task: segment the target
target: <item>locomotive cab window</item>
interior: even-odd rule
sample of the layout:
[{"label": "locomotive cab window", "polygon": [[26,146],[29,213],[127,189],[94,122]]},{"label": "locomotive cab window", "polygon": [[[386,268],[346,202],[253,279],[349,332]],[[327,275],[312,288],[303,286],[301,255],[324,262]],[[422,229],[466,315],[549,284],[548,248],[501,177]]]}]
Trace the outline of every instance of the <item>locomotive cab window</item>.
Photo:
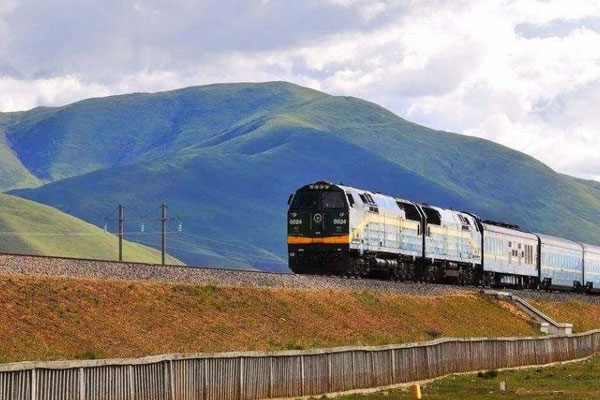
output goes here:
[{"label": "locomotive cab window", "polygon": [[321,194],[321,207],[324,209],[334,209],[345,208],[344,196],[343,192],[335,191],[322,191]]},{"label": "locomotive cab window", "polygon": [[432,208],[426,207],[422,207],[422,208],[426,215],[428,224],[437,225],[441,225],[441,218],[440,213],[436,210]]},{"label": "locomotive cab window", "polygon": [[346,195],[350,206],[353,207],[353,206],[355,202],[353,197],[351,193],[347,193]]},{"label": "locomotive cab window", "polygon": [[416,207],[412,204],[398,201],[397,204],[400,209],[405,211],[406,219],[420,222],[421,220],[421,216]]},{"label": "locomotive cab window", "polygon": [[293,208],[317,208],[319,200],[318,192],[312,191],[300,191],[294,197],[292,205]]}]

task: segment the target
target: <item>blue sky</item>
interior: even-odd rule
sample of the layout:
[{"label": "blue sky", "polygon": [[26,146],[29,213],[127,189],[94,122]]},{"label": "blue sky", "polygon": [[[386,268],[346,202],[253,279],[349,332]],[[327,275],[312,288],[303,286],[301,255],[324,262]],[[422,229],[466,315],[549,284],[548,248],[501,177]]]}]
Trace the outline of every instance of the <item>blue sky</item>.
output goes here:
[{"label": "blue sky", "polygon": [[533,155],[558,171],[586,178],[600,179],[600,0],[581,1],[373,0],[232,0],[210,1],[170,0],[0,0],[0,112],[22,110],[42,105],[63,105],[83,98],[138,91],[156,91],[219,82],[286,80],[338,95],[350,95],[377,102],[405,118],[431,127],[486,138]]}]

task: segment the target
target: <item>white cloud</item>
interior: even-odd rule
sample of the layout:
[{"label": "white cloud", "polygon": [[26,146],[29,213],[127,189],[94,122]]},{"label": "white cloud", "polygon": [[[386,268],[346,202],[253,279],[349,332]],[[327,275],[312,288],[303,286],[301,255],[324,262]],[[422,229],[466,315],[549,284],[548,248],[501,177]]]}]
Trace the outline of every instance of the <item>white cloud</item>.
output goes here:
[{"label": "white cloud", "polygon": [[[0,4],[0,109],[6,111],[42,105],[62,104],[85,97],[139,91],[156,91],[197,84],[236,81],[287,80],[336,94],[351,95],[378,102],[410,120],[435,128],[456,131],[490,139],[525,152],[566,173],[600,180],[600,112],[600,0],[582,1],[421,0],[401,1],[341,0],[290,2],[282,0],[226,0],[217,7],[208,2],[185,0],[153,2],[110,0],[99,9],[82,0],[58,0],[39,7],[28,7],[13,2]],[[60,27],[72,21],[68,29]]]},{"label": "white cloud", "polygon": [[25,110],[44,105],[60,105],[70,103],[84,98],[104,96],[113,94],[109,88],[94,84],[85,83],[75,76],[66,76],[54,78],[30,80],[20,80],[0,76],[0,96],[0,110],[7,111]]}]

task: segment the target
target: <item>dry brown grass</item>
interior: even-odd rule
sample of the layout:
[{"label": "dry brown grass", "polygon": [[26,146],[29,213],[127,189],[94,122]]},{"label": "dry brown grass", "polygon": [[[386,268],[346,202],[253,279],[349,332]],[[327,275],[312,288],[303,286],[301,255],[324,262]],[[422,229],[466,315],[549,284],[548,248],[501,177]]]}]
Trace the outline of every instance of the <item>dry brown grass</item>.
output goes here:
[{"label": "dry brown grass", "polygon": [[31,359],[60,359],[110,357],[131,357],[174,352],[192,352],[327,347],[345,345],[373,345],[428,340],[436,337],[459,336],[503,336],[536,335],[537,329],[527,317],[500,303],[472,294],[450,295],[433,297],[400,295],[368,292],[320,291],[281,289],[234,288],[114,281],[100,281],[0,275],[0,360],[4,362]]},{"label": "dry brown grass", "polygon": [[530,302],[557,322],[563,322],[572,323],[574,332],[583,332],[595,329],[600,329],[600,304],[574,300],[570,301],[558,300],[534,300]]}]

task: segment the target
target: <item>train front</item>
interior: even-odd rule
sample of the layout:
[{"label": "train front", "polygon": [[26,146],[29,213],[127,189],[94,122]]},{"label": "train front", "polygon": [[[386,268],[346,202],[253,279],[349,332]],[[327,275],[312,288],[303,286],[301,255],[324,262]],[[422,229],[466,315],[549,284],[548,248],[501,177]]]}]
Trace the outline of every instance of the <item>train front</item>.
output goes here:
[{"label": "train front", "polygon": [[333,274],[343,274],[347,269],[349,253],[349,214],[348,201],[343,189],[335,185],[325,182],[319,182],[301,187],[291,198],[288,214],[288,252],[289,266],[293,273],[326,275]]}]

